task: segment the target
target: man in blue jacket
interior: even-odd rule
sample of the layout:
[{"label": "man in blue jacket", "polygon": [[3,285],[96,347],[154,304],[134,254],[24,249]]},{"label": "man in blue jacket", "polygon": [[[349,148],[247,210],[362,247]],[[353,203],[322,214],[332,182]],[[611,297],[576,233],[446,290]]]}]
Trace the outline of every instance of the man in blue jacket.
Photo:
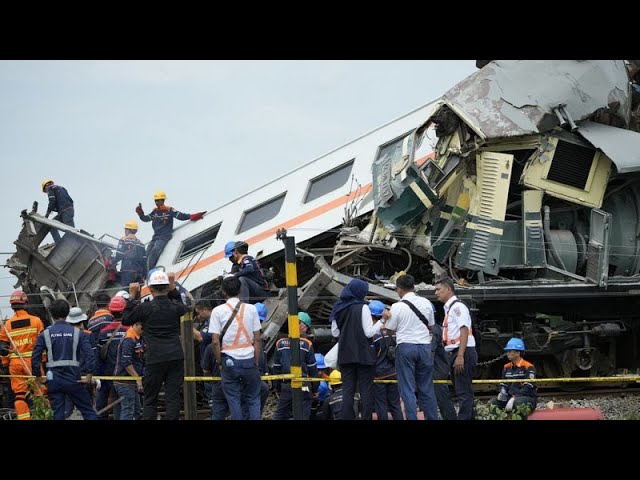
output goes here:
[{"label": "man in blue jacket", "polygon": [[[55,185],[52,179],[45,179],[42,183],[42,191],[48,195],[48,207],[45,216],[47,219],[52,212],[59,213],[52,219],[75,228],[74,219],[74,204],[72,199],[66,189],[59,185]],[[57,228],[50,231],[55,243],[59,242],[61,238]]]},{"label": "man in blue jacket", "polygon": [[[95,358],[88,335],[84,334],[81,330],[66,322],[70,309],[69,304],[64,300],[55,300],[49,309],[54,320],[53,324],[39,335],[32,354],[32,371],[39,373],[42,361],[42,354],[47,351],[46,376],[46,382],[48,389],[48,396],[53,410],[55,420],[65,420],[65,396],[68,396],[81,413],[85,420],[96,420],[96,413],[91,403],[91,397],[84,384],[91,384],[92,374],[88,373],[84,379],[81,378],[81,363],[89,373],[95,370]],[[41,377],[36,377],[36,383],[40,385],[43,381]]]}]

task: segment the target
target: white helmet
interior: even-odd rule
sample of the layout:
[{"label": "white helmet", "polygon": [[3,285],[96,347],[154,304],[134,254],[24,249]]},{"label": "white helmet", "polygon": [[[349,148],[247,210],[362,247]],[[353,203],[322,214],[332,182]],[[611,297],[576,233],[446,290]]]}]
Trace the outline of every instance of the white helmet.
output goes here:
[{"label": "white helmet", "polygon": [[149,277],[148,286],[169,285],[169,279],[167,273],[160,271],[154,271]]},{"label": "white helmet", "polygon": [[126,300],[130,299],[130,297],[129,293],[125,290],[121,290],[116,293],[115,296],[119,297],[123,297]]}]

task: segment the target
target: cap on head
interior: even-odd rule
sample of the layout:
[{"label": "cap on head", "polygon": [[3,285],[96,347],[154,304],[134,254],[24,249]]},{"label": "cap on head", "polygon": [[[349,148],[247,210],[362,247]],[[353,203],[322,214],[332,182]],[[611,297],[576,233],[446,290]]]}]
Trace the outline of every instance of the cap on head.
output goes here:
[{"label": "cap on head", "polygon": [[323,369],[327,368],[325,361],[324,355],[320,353],[315,353],[316,365],[318,369]]},{"label": "cap on head", "polygon": [[384,303],[378,300],[372,300],[369,304],[369,308],[371,312],[371,315],[380,316],[383,314],[385,307]]},{"label": "cap on head", "polygon": [[110,312],[114,313],[115,312],[122,312],[126,309],[127,301],[121,296],[114,296],[110,301],[108,308]]},{"label": "cap on head", "polygon": [[124,226],[125,229],[138,230],[138,224],[137,222],[133,220],[130,220],[126,222]]},{"label": "cap on head", "polygon": [[26,294],[26,293],[21,290],[16,290],[11,294],[9,302],[11,306],[12,305],[26,305],[28,302],[28,298]]},{"label": "cap on head", "polygon": [[504,349],[505,351],[514,350],[525,352],[525,345],[522,339],[513,337],[509,340],[506,345]]},{"label": "cap on head", "polygon": [[152,272],[149,276],[148,282],[148,286],[152,286],[167,285],[170,283],[167,273],[163,271],[157,270]]},{"label": "cap on head", "polygon": [[330,373],[329,378],[329,384],[332,385],[337,385],[342,383],[341,379],[341,375],[340,371],[336,370],[334,370]]},{"label": "cap on head", "polygon": [[300,312],[298,313],[299,321],[303,323],[308,327],[310,328],[312,327],[312,323],[311,318],[307,312]]},{"label": "cap on head", "polygon": [[117,292],[115,296],[125,298],[123,299],[128,300],[130,297],[129,293],[125,290],[121,290]]},{"label": "cap on head", "polygon": [[54,183],[52,179],[47,178],[42,181],[41,186],[43,192],[47,192],[46,191],[45,187],[50,184],[52,184]]},{"label": "cap on head", "polygon": [[78,307],[72,307],[70,310],[66,320],[67,323],[76,324],[81,322],[87,320],[87,315],[83,313],[83,311]]},{"label": "cap on head", "polygon": [[266,320],[268,312],[267,307],[262,303],[259,302],[255,304],[255,306],[257,310],[260,322],[264,322]]},{"label": "cap on head", "polygon": [[154,201],[157,200],[166,200],[167,197],[166,192],[162,191],[156,191],[154,194]]}]

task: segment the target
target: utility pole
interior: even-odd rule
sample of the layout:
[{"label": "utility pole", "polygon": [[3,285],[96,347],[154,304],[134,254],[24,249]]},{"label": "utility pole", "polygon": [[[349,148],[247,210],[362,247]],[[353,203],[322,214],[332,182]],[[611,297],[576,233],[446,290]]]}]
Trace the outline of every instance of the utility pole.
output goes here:
[{"label": "utility pole", "polygon": [[286,229],[281,229],[276,232],[276,238],[283,241],[285,248],[286,276],[288,307],[288,329],[290,341],[291,359],[291,373],[295,379],[291,379],[292,399],[292,411],[294,420],[303,420],[303,400],[302,383],[301,379],[302,375],[300,349],[300,334],[298,313],[296,251],[295,248],[295,238],[287,235]]}]

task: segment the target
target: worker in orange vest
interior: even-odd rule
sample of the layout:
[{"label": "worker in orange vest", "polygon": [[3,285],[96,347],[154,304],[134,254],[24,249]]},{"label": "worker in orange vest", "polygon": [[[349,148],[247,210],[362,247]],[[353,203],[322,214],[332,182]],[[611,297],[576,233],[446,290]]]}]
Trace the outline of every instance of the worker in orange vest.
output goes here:
[{"label": "worker in orange vest", "polygon": [[10,304],[15,313],[10,319],[6,321],[0,330],[0,354],[3,366],[9,365],[9,374],[18,376],[11,378],[11,387],[15,396],[14,404],[18,420],[31,420],[30,408],[27,402],[28,386],[29,377],[18,377],[31,375],[31,356],[38,336],[44,329],[43,323],[39,317],[27,314],[26,307],[28,300],[27,296],[22,290],[15,290],[10,297]]}]

